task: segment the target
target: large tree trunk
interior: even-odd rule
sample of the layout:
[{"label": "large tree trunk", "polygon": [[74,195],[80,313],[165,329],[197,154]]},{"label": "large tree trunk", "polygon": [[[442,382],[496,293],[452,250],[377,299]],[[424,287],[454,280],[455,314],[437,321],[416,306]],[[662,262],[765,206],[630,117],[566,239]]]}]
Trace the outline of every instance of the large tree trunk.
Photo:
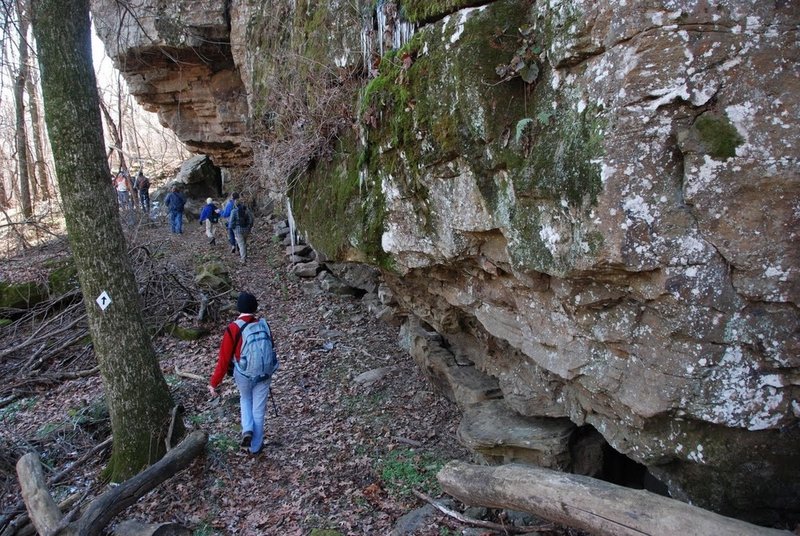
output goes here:
[{"label": "large tree trunk", "polygon": [[513,464],[491,467],[481,466],[455,461],[448,464],[436,475],[444,491],[468,504],[528,512],[558,523],[585,530],[596,536],[694,536],[717,535],[758,536],[792,536],[789,532],[761,527],[742,521],[722,516],[712,512],[642,490],[626,488],[585,476],[559,472],[529,465]]},{"label": "large tree trunk", "polygon": [[[137,287],[130,264],[105,156],[97,88],[91,60],[89,0],[35,0],[33,8],[33,27],[37,42],[46,122],[50,135],[69,239],[77,268],[89,321],[89,327],[104,383],[114,438],[113,450],[107,474],[114,481],[124,480],[160,458],[165,450],[164,440],[169,422],[171,396],[160,370],[142,315]],[[111,300],[104,311],[95,301],[104,291]]]},{"label": "large tree trunk", "polygon": [[29,24],[24,0],[17,0],[16,9],[18,17],[19,33],[19,68],[15,81],[14,92],[16,127],[15,135],[17,156],[19,189],[21,210],[25,218],[30,218],[32,214],[32,206],[28,162],[28,148],[24,99],[25,86],[28,75],[28,62],[29,54],[27,36]]}]

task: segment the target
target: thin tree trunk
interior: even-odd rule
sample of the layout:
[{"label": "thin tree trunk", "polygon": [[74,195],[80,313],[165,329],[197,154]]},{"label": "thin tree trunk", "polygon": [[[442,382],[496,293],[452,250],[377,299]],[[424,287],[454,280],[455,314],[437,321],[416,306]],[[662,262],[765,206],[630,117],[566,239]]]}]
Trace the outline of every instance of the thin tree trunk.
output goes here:
[{"label": "thin tree trunk", "polygon": [[110,157],[115,149],[119,157],[119,169],[127,168],[125,156],[122,147],[122,136],[119,128],[110,113],[103,99],[99,98],[99,105],[106,123],[108,129],[114,143],[114,147],[109,152],[109,164],[110,162]]},{"label": "thin tree trunk", "polygon": [[40,113],[41,105],[39,97],[38,84],[34,77],[29,73],[27,84],[27,89],[29,97],[29,114],[31,119],[31,123],[35,160],[35,180],[38,185],[38,190],[42,200],[49,200],[51,195],[51,182],[47,172],[48,168],[46,159],[44,129],[42,114]]},{"label": "thin tree trunk", "polygon": [[24,0],[17,0],[16,9],[19,21],[19,69],[15,80],[14,93],[16,124],[16,143],[20,204],[23,215],[26,219],[32,217],[32,206],[28,165],[28,148],[25,115],[24,94],[28,72],[28,45],[26,37],[28,26],[28,15],[25,10],[26,6]]},{"label": "thin tree trunk", "polygon": [[[164,443],[172,402],[142,317],[140,300],[127,253],[105,154],[98,92],[91,59],[89,0],[35,0],[33,26],[37,42],[46,122],[50,135],[69,239],[78,272],[89,322],[89,327],[103,380],[111,419],[114,442],[107,474],[114,481],[124,480],[160,458],[165,452]],[[109,299],[102,310],[96,301],[105,291]]]}]

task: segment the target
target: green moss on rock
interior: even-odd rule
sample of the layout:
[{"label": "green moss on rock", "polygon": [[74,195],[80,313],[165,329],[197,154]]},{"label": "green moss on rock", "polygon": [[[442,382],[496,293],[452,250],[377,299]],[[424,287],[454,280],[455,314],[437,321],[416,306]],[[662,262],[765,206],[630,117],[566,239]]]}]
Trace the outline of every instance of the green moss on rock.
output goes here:
[{"label": "green moss on rock", "polygon": [[48,266],[51,270],[48,276],[48,286],[51,295],[58,296],[65,294],[79,287],[79,282],[77,273],[77,269],[72,259],[60,259],[60,260],[49,262]]},{"label": "green moss on rock", "polygon": [[180,326],[176,324],[168,324],[165,328],[170,335],[184,341],[192,341],[200,339],[200,338],[209,334],[208,330],[204,328],[186,327]]},{"label": "green moss on rock", "polygon": [[726,117],[717,115],[712,113],[705,113],[698,118],[694,123],[694,127],[698,133],[701,141],[707,150],[708,154],[716,158],[730,158],[736,156],[736,148],[740,146],[744,141],[736,129]]},{"label": "green moss on rock", "polygon": [[232,289],[232,282],[228,271],[224,264],[219,261],[211,261],[198,265],[195,269],[196,274],[195,278],[195,282],[198,286],[222,292]]},{"label": "green moss on rock", "polygon": [[427,22],[438,19],[461,9],[486,4],[485,0],[400,0],[401,12],[408,21],[418,23]]},{"label": "green moss on rock", "polygon": [[48,294],[46,287],[34,282],[15,283],[15,284],[0,282],[0,311],[7,309],[28,309],[46,299]]}]

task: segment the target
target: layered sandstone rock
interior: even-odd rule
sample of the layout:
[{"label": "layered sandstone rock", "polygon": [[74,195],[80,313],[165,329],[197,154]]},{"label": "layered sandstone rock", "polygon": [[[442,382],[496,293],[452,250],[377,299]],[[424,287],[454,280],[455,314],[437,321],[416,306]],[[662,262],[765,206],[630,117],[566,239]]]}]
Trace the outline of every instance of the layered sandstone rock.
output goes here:
[{"label": "layered sandstone rock", "polygon": [[229,14],[226,2],[184,0],[139,2],[134,6],[107,0],[92,0],[91,6],[95,28],[115,66],[125,77],[131,93],[149,111],[157,112],[161,123],[175,132],[191,151],[211,156],[216,165],[225,167],[250,164],[252,151],[245,137],[245,129],[249,114],[245,89],[231,51]]},{"label": "layered sandstone rock", "polygon": [[[345,76],[363,76],[362,90],[351,114],[356,128],[338,133],[336,148],[291,183],[295,218],[312,244],[329,259],[367,261],[380,267],[403,313],[424,320],[444,341],[438,348],[418,337],[408,347],[439,386],[477,420],[479,406],[498,398],[522,419],[568,419],[584,432],[594,427],[614,449],[647,466],[675,496],[732,515],[765,522],[799,518],[800,350],[798,217],[800,210],[798,35],[799,12],[786,2],[511,1],[381,2],[319,3],[233,1],[225,13],[184,0],[179,35],[195,49],[168,39],[157,16],[126,38],[117,55],[121,66],[175,128],[206,133],[205,144],[231,143],[229,162],[241,162],[247,153],[223,120],[245,110],[245,100],[273,143],[316,127],[286,107],[285,87],[302,102],[317,103]],[[211,69],[208,61],[197,61],[197,98],[207,112],[176,118],[175,95],[188,95],[174,71],[184,61],[144,58],[146,33],[174,57],[229,58]],[[246,90],[211,91],[212,70],[223,80],[245,80]],[[210,40],[234,52],[194,54]],[[192,41],[193,31],[215,36]]]}]

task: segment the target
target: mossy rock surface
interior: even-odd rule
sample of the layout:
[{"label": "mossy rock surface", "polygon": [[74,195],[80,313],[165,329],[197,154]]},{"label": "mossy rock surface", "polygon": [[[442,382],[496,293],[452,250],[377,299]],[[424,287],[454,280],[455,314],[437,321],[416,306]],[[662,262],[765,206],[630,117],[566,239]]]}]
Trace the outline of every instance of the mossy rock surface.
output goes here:
[{"label": "mossy rock surface", "polygon": [[328,529],[312,529],[309,536],[343,536],[342,533],[336,530]]},{"label": "mossy rock surface", "polygon": [[419,23],[436,20],[461,9],[486,4],[485,0],[402,0],[401,5],[401,12],[410,22]]},{"label": "mossy rock surface", "polygon": [[736,156],[736,148],[743,144],[744,140],[737,130],[725,116],[720,116],[709,112],[702,115],[695,121],[694,128],[697,132],[708,154],[713,157],[722,159],[731,158]]},{"label": "mossy rock surface", "polygon": [[7,309],[28,309],[48,298],[47,287],[34,282],[16,283],[8,283],[0,282],[0,311]]},{"label": "mossy rock surface", "polygon": [[232,282],[228,271],[224,264],[218,261],[209,261],[197,266],[195,270],[196,271],[195,282],[198,286],[222,292],[232,289]]},{"label": "mossy rock surface", "polygon": [[190,341],[197,340],[209,334],[208,330],[204,328],[189,327],[181,326],[174,324],[170,324],[166,326],[167,333],[181,340]]},{"label": "mossy rock surface", "polygon": [[72,259],[59,259],[48,263],[52,269],[48,276],[48,285],[51,295],[58,296],[65,294],[81,286],[78,279],[77,269]]}]

